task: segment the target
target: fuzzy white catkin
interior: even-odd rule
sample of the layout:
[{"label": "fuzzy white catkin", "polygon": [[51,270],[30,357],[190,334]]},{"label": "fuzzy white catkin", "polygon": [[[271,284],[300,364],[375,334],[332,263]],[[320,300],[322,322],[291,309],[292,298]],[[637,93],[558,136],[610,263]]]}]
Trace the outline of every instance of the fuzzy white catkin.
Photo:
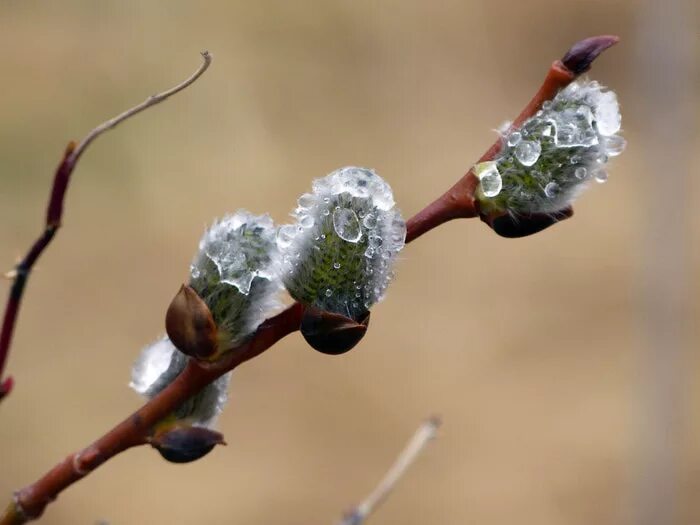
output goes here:
[{"label": "fuzzy white catkin", "polygon": [[[129,386],[138,393],[150,399],[156,395],[166,387],[180,374],[187,364],[189,358],[175,347],[168,338],[164,336],[144,349],[132,369],[132,378]],[[227,401],[227,391],[231,375],[230,371],[216,380],[189,399],[175,411],[174,415],[177,420],[185,420],[196,426],[212,427],[215,423],[218,416],[222,411]]]},{"label": "fuzzy white catkin", "polygon": [[190,285],[200,296],[208,306],[218,327],[221,343],[230,346],[236,346],[253,333],[256,329],[279,305],[277,298],[281,285],[277,274],[278,254],[276,240],[277,231],[269,215],[256,216],[244,210],[240,210],[214,223],[204,234],[199,245],[199,251],[192,263],[190,271]]},{"label": "fuzzy white catkin", "polygon": [[390,186],[372,170],[358,167],[345,167],[313,182],[312,193],[303,194],[298,200],[298,206],[292,215],[295,220],[294,224],[282,226],[279,230],[277,241],[281,254],[281,277],[288,291],[295,299],[304,304],[357,319],[366,313],[371,306],[382,299],[393,276],[393,268],[396,257],[405,244],[406,226],[400,212],[396,207]]},{"label": "fuzzy white catkin", "polygon": [[474,170],[480,181],[477,196],[484,210],[506,211],[512,214],[554,213],[567,207],[592,180],[604,183],[607,179],[606,164],[610,158],[619,155],[625,147],[625,140],[620,136],[621,118],[616,94],[593,81],[579,79],[560,91],[551,101],[544,102],[542,109],[520,127],[503,136],[502,150],[497,158],[477,165]]},{"label": "fuzzy white catkin", "polygon": [[[204,233],[199,245],[199,250],[190,268],[190,285],[207,304],[217,325],[220,345],[235,346],[251,335],[259,325],[278,306],[277,295],[281,286],[277,275],[277,259],[276,230],[269,215],[255,216],[244,209],[217,221]],[[174,380],[185,367],[189,358],[177,349],[167,337],[163,337],[144,349],[132,369],[131,388],[148,398],[155,396]],[[185,419],[195,425],[211,427],[226,403],[230,372],[215,381],[183,404],[174,413],[175,419]]]}]

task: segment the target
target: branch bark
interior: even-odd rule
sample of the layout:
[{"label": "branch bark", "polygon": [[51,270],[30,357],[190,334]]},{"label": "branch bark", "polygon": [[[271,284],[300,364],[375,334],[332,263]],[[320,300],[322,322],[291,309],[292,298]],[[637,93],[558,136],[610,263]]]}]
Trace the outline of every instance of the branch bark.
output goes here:
[{"label": "branch bark", "polygon": [[208,68],[213,57],[205,50],[202,54],[203,61],[199,68],[186,80],[168,90],[150,97],[140,104],[107,121],[93,129],[80,143],[70,142],[55,173],[46,213],[45,226],[43,231],[24,258],[5,276],[13,280],[5,310],[0,337],[0,400],[9,393],[14,383],[12,376],[2,380],[25,287],[33,266],[51,242],[61,225],[66,193],[70,179],[79,159],[92,142],[105,132],[115,127],[122,122],[151,107],[160,103],[194,83]]},{"label": "branch bark", "polygon": [[[92,444],[81,451],[70,455],[37,481],[16,493],[14,499],[0,518],[0,525],[19,525],[39,517],[48,505],[65,489],[117,454],[133,446],[145,443],[151,427],[182,403],[218,377],[268,349],[281,338],[299,329],[304,307],[296,303],[285,311],[265,322],[247,343],[230,351],[224,360],[211,365],[204,365],[191,362],[176,380],[137,411]],[[589,67],[591,63],[601,52],[617,42],[617,37],[601,36],[587,39],[575,44],[562,59],[553,63],[542,86],[512,124],[515,128],[539,110],[543,102],[550,99]],[[473,196],[479,182],[471,169],[454,186],[438,199],[407,221],[407,243],[447,221],[457,218],[471,218],[479,215]],[[188,86],[198,78],[208,66],[211,57],[204,52],[205,63],[195,74],[177,87],[148,99],[144,103],[97,127],[74,150],[69,147],[56,175],[55,188],[60,177],[62,186],[59,197],[60,203],[52,215],[53,206],[49,205],[49,217],[56,216],[56,229],[61,215],[63,198],[69,177],[80,154],[97,136],[122,121]],[[479,162],[492,159],[498,154],[501,144],[500,139],[483,154]],[[35,260],[48,243],[47,240],[38,250]],[[59,177],[62,167],[67,164],[66,173]],[[16,316],[17,306],[8,314]],[[381,501],[381,497],[376,500],[375,506]],[[14,326],[14,317],[9,324]]]}]

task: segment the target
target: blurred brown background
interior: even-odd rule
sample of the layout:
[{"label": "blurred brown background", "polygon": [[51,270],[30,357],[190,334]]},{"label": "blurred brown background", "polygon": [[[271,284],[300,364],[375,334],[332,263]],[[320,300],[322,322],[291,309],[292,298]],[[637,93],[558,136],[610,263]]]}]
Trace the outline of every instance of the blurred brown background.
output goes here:
[{"label": "blurred brown background", "polygon": [[693,2],[580,1],[385,1],[205,2],[1,0],[0,5],[0,266],[7,270],[38,233],[53,170],[68,139],[82,137],[92,126],[186,77],[199,63],[202,48],[215,54],[212,69],[189,90],[104,136],[87,152],[75,173],[62,229],[30,280],[9,366],[17,388],[0,407],[0,492],[3,498],[39,476],[69,452],[88,443],[139,405],[139,397],[127,388],[130,367],[140,348],[162,332],[164,310],[183,279],[203,228],[215,217],[243,206],[283,221],[311,180],[347,163],[373,167],[392,184],[400,207],[408,217],[452,184],[494,139],[493,128],[515,115],[537,88],[549,64],[578,39],[600,33],[618,33],[624,40],[600,59],[591,75],[619,93],[628,148],[611,166],[609,183],[593,187],[578,203],[575,218],[534,237],[514,241],[499,238],[478,221],[451,222],[407,248],[388,299],[375,308],[369,337],[352,353],[334,358],[312,352],[297,335],[235,372],[229,406],[219,423],[230,445],[189,466],[169,465],[147,447],[119,456],[64,493],[43,517],[48,524],[90,524],[102,518],[111,524],[329,524],[371,489],[422,418],[436,412],[446,420],[440,435],[371,522],[378,524],[537,524],[700,523],[700,390],[697,386],[699,220],[693,212],[700,197],[698,182],[698,9]]}]

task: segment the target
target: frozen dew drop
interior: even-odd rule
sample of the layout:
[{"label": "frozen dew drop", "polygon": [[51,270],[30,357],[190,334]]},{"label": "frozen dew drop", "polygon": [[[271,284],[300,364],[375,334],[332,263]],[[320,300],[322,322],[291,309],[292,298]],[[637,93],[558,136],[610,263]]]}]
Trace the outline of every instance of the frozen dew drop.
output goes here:
[{"label": "frozen dew drop", "polygon": [[517,146],[515,150],[515,155],[518,161],[523,165],[528,167],[534,165],[539,158],[541,151],[541,146],[539,142],[535,141],[521,141]]},{"label": "frozen dew drop", "polygon": [[314,218],[310,215],[305,214],[300,216],[299,220],[300,224],[303,228],[308,228],[306,229],[313,227],[313,226],[315,222]]},{"label": "frozen dew drop", "polygon": [[305,193],[299,197],[298,202],[298,207],[305,209],[309,209],[313,207],[315,201],[315,197],[309,193]]},{"label": "frozen dew drop", "polygon": [[515,146],[521,141],[522,137],[521,133],[517,131],[513,131],[508,137],[507,142],[508,146],[513,147]]},{"label": "frozen dew drop", "polygon": [[600,134],[605,136],[609,136],[613,135],[619,131],[621,126],[621,117],[616,94],[610,90],[599,94],[594,109],[594,113],[597,129]]},{"label": "frozen dew drop", "polygon": [[382,244],[382,237],[381,237],[377,235],[370,235],[368,238],[368,246],[374,249],[379,248]]},{"label": "frozen dew drop", "polygon": [[585,167],[581,166],[581,167],[576,168],[574,172],[576,178],[581,180],[585,178],[587,174],[587,170]]},{"label": "frozen dew drop", "polygon": [[339,269],[341,268],[341,264],[339,262],[335,262],[333,265],[334,270],[335,269]]},{"label": "frozen dew drop", "polygon": [[475,172],[480,181],[481,190],[486,198],[491,198],[497,196],[500,192],[503,185],[500,173],[495,162],[490,161],[478,164],[475,168]]},{"label": "frozen dew drop", "polygon": [[605,169],[602,168],[598,168],[593,174],[596,181],[597,182],[602,184],[603,183],[607,182],[608,179],[608,175]]},{"label": "frozen dew drop", "polygon": [[606,152],[608,156],[613,157],[621,154],[626,146],[626,142],[624,138],[618,135],[615,135],[604,138],[604,147]]},{"label": "frozen dew drop", "polygon": [[371,259],[374,255],[375,251],[374,248],[370,247],[369,247],[365,250],[364,255],[365,257]]},{"label": "frozen dew drop", "polygon": [[363,221],[363,225],[367,228],[372,230],[376,225],[377,220],[374,214],[370,213],[369,213],[364,217]]},{"label": "frozen dew drop", "polygon": [[325,292],[325,296],[327,297],[331,297],[333,292],[332,291],[331,289],[326,289]]},{"label": "frozen dew drop", "polygon": [[333,214],[333,222],[334,230],[340,238],[348,242],[357,243],[361,237],[361,227],[357,216],[353,210],[348,208],[337,208]]},{"label": "frozen dew drop", "polygon": [[280,249],[286,248],[290,246],[295,236],[296,232],[294,226],[290,225],[285,225],[279,228],[277,236],[277,244]]},{"label": "frozen dew drop", "polygon": [[553,198],[557,196],[559,193],[559,189],[560,189],[558,184],[554,182],[550,182],[545,186],[544,191],[545,195],[549,198]]},{"label": "frozen dew drop", "polygon": [[582,105],[577,108],[576,113],[577,116],[585,121],[585,124],[589,126],[593,123],[593,114],[590,108],[586,105]]}]

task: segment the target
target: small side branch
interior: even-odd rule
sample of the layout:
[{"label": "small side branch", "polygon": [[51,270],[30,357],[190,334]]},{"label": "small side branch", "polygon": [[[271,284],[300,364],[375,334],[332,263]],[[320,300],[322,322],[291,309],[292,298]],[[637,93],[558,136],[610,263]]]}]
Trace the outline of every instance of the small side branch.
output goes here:
[{"label": "small side branch", "polygon": [[434,416],[422,423],[388,471],[374,490],[354,509],[345,515],[338,525],[361,525],[389,496],[399,481],[424,450],[428,443],[436,437],[437,431],[441,424],[441,420]]},{"label": "small side branch", "polygon": [[66,192],[71,176],[80,157],[92,142],[103,133],[150,107],[160,103],[194,83],[209,68],[212,58],[208,51],[202,53],[203,62],[194,74],[178,85],[168,90],[150,97],[140,104],[107,121],[93,129],[80,143],[70,142],[56,171],[48,203],[44,230],[23,259],[9,272],[4,275],[13,280],[5,310],[0,335],[0,400],[9,393],[13,385],[12,376],[2,380],[22,299],[25,286],[34,265],[40,256],[50,243],[61,225]]}]

